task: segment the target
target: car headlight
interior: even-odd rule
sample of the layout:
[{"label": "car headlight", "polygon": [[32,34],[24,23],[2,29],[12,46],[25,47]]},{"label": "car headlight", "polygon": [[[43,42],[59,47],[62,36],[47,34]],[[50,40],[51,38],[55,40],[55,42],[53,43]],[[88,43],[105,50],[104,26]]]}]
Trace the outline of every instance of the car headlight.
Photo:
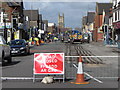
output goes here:
[{"label": "car headlight", "polygon": [[21,47],[20,50],[25,49],[25,47]]},{"label": "car headlight", "polygon": [[14,48],[9,49],[15,51],[17,49]]}]

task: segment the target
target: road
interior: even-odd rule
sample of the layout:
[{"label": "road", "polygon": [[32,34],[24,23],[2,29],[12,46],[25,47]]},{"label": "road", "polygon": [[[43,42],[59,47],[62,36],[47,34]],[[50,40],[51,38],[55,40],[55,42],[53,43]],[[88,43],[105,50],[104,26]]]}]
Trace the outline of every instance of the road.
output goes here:
[{"label": "road", "polygon": [[[117,66],[116,66],[118,62],[118,58],[110,58],[109,60],[105,58],[83,58],[84,64],[84,72],[96,78],[97,78],[98,81],[95,81],[97,80],[91,78],[91,80],[86,74],[86,79],[89,79],[90,84],[84,85],[80,85],[72,84],[69,82],[75,81],[76,74],[77,68],[76,70],[78,58],[73,58],[69,57],[71,58],[65,58],[65,75],[66,79],[64,83],[62,81],[56,80],[54,83],[50,84],[42,84],[39,79],[38,81],[37,79],[35,83],[32,82],[32,80],[3,80],[2,83],[2,88],[91,88],[118,88],[117,76],[118,72],[117,73],[118,69]],[[13,61],[11,64],[4,63],[2,69],[2,77],[33,77],[33,69],[34,53],[38,53],[47,52],[47,53],[52,52],[56,53],[59,52],[65,53],[65,56],[72,56],[87,55],[91,56],[94,55],[98,56],[102,54],[104,55],[102,56],[106,55],[112,51],[107,51],[110,50],[114,50],[110,48],[106,49],[105,49],[101,46],[101,50],[99,45],[90,44],[74,44],[62,43],[58,41],[58,42],[47,43],[43,45],[31,47],[31,54],[29,55],[21,55],[12,57]],[[110,55],[115,56],[119,54],[111,52],[113,53],[108,55]],[[95,49],[96,48],[98,48],[98,45],[100,50]],[[102,52],[102,48],[104,50],[106,51]],[[100,81],[104,83],[97,82]],[[94,49],[92,49],[93,48],[94,46]]]}]

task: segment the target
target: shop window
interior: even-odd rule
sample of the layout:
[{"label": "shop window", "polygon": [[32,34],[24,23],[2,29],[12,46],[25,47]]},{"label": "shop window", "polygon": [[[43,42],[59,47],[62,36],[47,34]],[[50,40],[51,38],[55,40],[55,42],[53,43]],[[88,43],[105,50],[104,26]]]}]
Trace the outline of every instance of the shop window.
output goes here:
[{"label": "shop window", "polygon": [[118,19],[120,22],[120,10],[118,10]]},{"label": "shop window", "polygon": [[113,22],[115,22],[115,12],[113,12]]},{"label": "shop window", "polygon": [[117,20],[117,12],[115,12],[115,23]]}]

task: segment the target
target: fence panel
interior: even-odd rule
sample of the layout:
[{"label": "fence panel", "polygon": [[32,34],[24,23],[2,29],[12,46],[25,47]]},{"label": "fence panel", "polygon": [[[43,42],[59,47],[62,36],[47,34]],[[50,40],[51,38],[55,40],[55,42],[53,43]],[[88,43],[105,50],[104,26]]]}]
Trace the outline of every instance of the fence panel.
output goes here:
[{"label": "fence panel", "polygon": [[[84,55],[83,57],[83,66],[84,72],[85,72],[93,76],[93,77],[100,78],[117,78],[118,76],[118,58],[117,56],[113,57],[115,56],[100,56],[102,57],[98,56],[99,57],[95,56],[97,57],[92,56],[94,57],[90,56],[91,57],[87,56],[85,57]],[[71,78],[71,79],[76,77],[77,71],[76,66],[77,68],[78,61],[78,57],[80,56],[73,56],[75,57],[70,56],[66,56],[65,61],[66,78]],[[93,60],[97,60],[98,62],[98,57],[101,61],[102,59],[102,63],[95,64],[93,63],[89,63],[91,62],[85,63],[92,57]]]}]

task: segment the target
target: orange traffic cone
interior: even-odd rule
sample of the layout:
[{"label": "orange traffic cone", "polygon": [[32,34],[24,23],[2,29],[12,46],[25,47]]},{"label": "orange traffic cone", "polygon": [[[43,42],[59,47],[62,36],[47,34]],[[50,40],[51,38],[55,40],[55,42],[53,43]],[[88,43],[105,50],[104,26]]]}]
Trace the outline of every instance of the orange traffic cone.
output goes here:
[{"label": "orange traffic cone", "polygon": [[36,45],[39,46],[40,45],[38,40],[37,42],[36,40]]},{"label": "orange traffic cone", "polygon": [[81,56],[79,57],[78,68],[76,77],[76,81],[75,82],[71,82],[71,83],[76,84],[88,84],[90,82],[86,82],[84,79],[84,75],[82,63],[82,57]]}]

